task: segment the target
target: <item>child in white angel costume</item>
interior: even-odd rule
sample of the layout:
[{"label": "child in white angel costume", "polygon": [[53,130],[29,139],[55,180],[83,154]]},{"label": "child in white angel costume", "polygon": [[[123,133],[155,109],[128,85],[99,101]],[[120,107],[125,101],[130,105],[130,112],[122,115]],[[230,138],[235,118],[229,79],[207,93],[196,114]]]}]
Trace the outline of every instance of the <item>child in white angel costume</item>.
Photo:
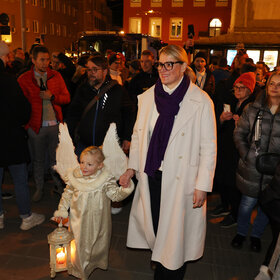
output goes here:
[{"label": "child in white angel costume", "polygon": [[[134,187],[133,183],[127,188],[120,187],[115,183],[119,176],[120,172],[115,170],[120,168],[120,157],[116,155],[116,148],[120,153],[118,142],[112,150],[113,141],[108,131],[103,144],[103,148],[104,154],[98,147],[92,146],[87,148],[82,152],[78,166],[69,169],[65,173],[66,163],[69,158],[69,153],[65,155],[68,159],[63,159],[61,164],[61,154],[65,154],[65,146],[70,145],[69,141],[70,137],[66,142],[62,138],[65,133],[62,131],[68,128],[61,124],[60,131],[60,142],[57,151],[57,164],[55,168],[60,174],[67,185],[63,193],[57,211],[53,214],[57,218],[65,218],[69,217],[70,230],[73,232],[76,248],[75,258],[71,260],[73,265],[72,275],[82,279],[88,279],[95,268],[107,269],[108,265],[108,258],[112,227],[111,218],[111,201],[120,201],[124,199],[132,192]],[[112,129],[113,139],[115,136],[115,125]],[[112,173],[108,170],[108,166],[112,169]],[[75,160],[75,155],[70,154]],[[104,157],[107,152],[108,158]],[[107,162],[111,159],[111,163]],[[67,212],[70,208],[70,213]]]}]

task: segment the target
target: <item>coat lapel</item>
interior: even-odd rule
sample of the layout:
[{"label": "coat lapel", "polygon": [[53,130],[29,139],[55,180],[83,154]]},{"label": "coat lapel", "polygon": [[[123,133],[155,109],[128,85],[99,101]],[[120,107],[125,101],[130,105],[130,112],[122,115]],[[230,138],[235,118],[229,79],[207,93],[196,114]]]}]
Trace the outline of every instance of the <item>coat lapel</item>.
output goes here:
[{"label": "coat lapel", "polygon": [[174,138],[180,130],[193,116],[198,109],[200,105],[201,101],[201,97],[199,93],[197,92],[196,87],[191,82],[188,90],[181,104],[181,106],[177,116],[174,122],[173,128],[169,139],[169,143],[171,143]]}]

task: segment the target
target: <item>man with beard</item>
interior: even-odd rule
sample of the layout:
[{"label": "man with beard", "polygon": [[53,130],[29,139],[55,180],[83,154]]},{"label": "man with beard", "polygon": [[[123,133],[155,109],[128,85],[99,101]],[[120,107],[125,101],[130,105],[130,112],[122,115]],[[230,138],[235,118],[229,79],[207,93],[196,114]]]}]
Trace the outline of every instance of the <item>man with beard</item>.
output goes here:
[{"label": "man with beard", "polygon": [[[115,122],[117,126],[117,132],[122,144],[122,149],[128,153],[133,126],[133,121],[134,109],[127,93],[117,82],[113,81],[108,73],[108,64],[106,58],[100,55],[89,57],[86,65],[87,71],[87,81],[79,86],[75,94],[75,96],[68,110],[67,121],[68,128],[76,148],[76,154],[79,155],[84,148],[92,145],[97,146],[102,145],[104,138],[111,122]],[[96,102],[91,102],[94,98]]]}]

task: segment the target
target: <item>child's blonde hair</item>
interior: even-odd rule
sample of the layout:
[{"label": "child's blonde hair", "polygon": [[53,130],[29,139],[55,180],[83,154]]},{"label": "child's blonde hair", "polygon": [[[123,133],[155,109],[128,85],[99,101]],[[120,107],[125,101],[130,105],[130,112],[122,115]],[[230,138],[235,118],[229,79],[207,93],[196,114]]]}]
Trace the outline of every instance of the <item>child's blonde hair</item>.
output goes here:
[{"label": "child's blonde hair", "polygon": [[105,159],[105,157],[102,151],[99,147],[95,146],[90,146],[88,147],[82,151],[81,155],[79,156],[81,157],[86,154],[89,154],[95,157],[98,162],[98,163],[102,163]]}]

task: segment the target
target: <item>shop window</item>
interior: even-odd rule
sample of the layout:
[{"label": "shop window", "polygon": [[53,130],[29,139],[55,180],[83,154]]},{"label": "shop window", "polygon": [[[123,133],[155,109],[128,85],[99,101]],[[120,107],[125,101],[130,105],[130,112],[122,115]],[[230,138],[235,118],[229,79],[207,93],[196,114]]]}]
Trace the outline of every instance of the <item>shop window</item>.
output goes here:
[{"label": "shop window", "polygon": [[150,35],[154,37],[161,37],[161,33],[162,19],[160,18],[150,18],[149,27],[150,25]]},{"label": "shop window", "polygon": [[252,58],[255,64],[260,60],[260,50],[247,50],[247,52],[246,52],[250,58]]},{"label": "shop window", "polygon": [[130,18],[129,21],[129,33],[141,33],[141,27],[142,21],[141,23],[142,19],[140,18]]},{"label": "shop window", "polygon": [[219,36],[221,32],[222,22],[217,18],[215,18],[211,20],[209,24],[209,36],[212,37]]},{"label": "shop window", "polygon": [[180,40],[182,39],[183,25],[183,19],[181,18],[171,18],[170,23],[170,39],[173,40]]},{"label": "shop window", "polygon": [[278,58],[278,51],[269,50],[265,50],[264,52],[264,56],[263,60],[267,65],[270,69],[271,72],[277,64]]}]

